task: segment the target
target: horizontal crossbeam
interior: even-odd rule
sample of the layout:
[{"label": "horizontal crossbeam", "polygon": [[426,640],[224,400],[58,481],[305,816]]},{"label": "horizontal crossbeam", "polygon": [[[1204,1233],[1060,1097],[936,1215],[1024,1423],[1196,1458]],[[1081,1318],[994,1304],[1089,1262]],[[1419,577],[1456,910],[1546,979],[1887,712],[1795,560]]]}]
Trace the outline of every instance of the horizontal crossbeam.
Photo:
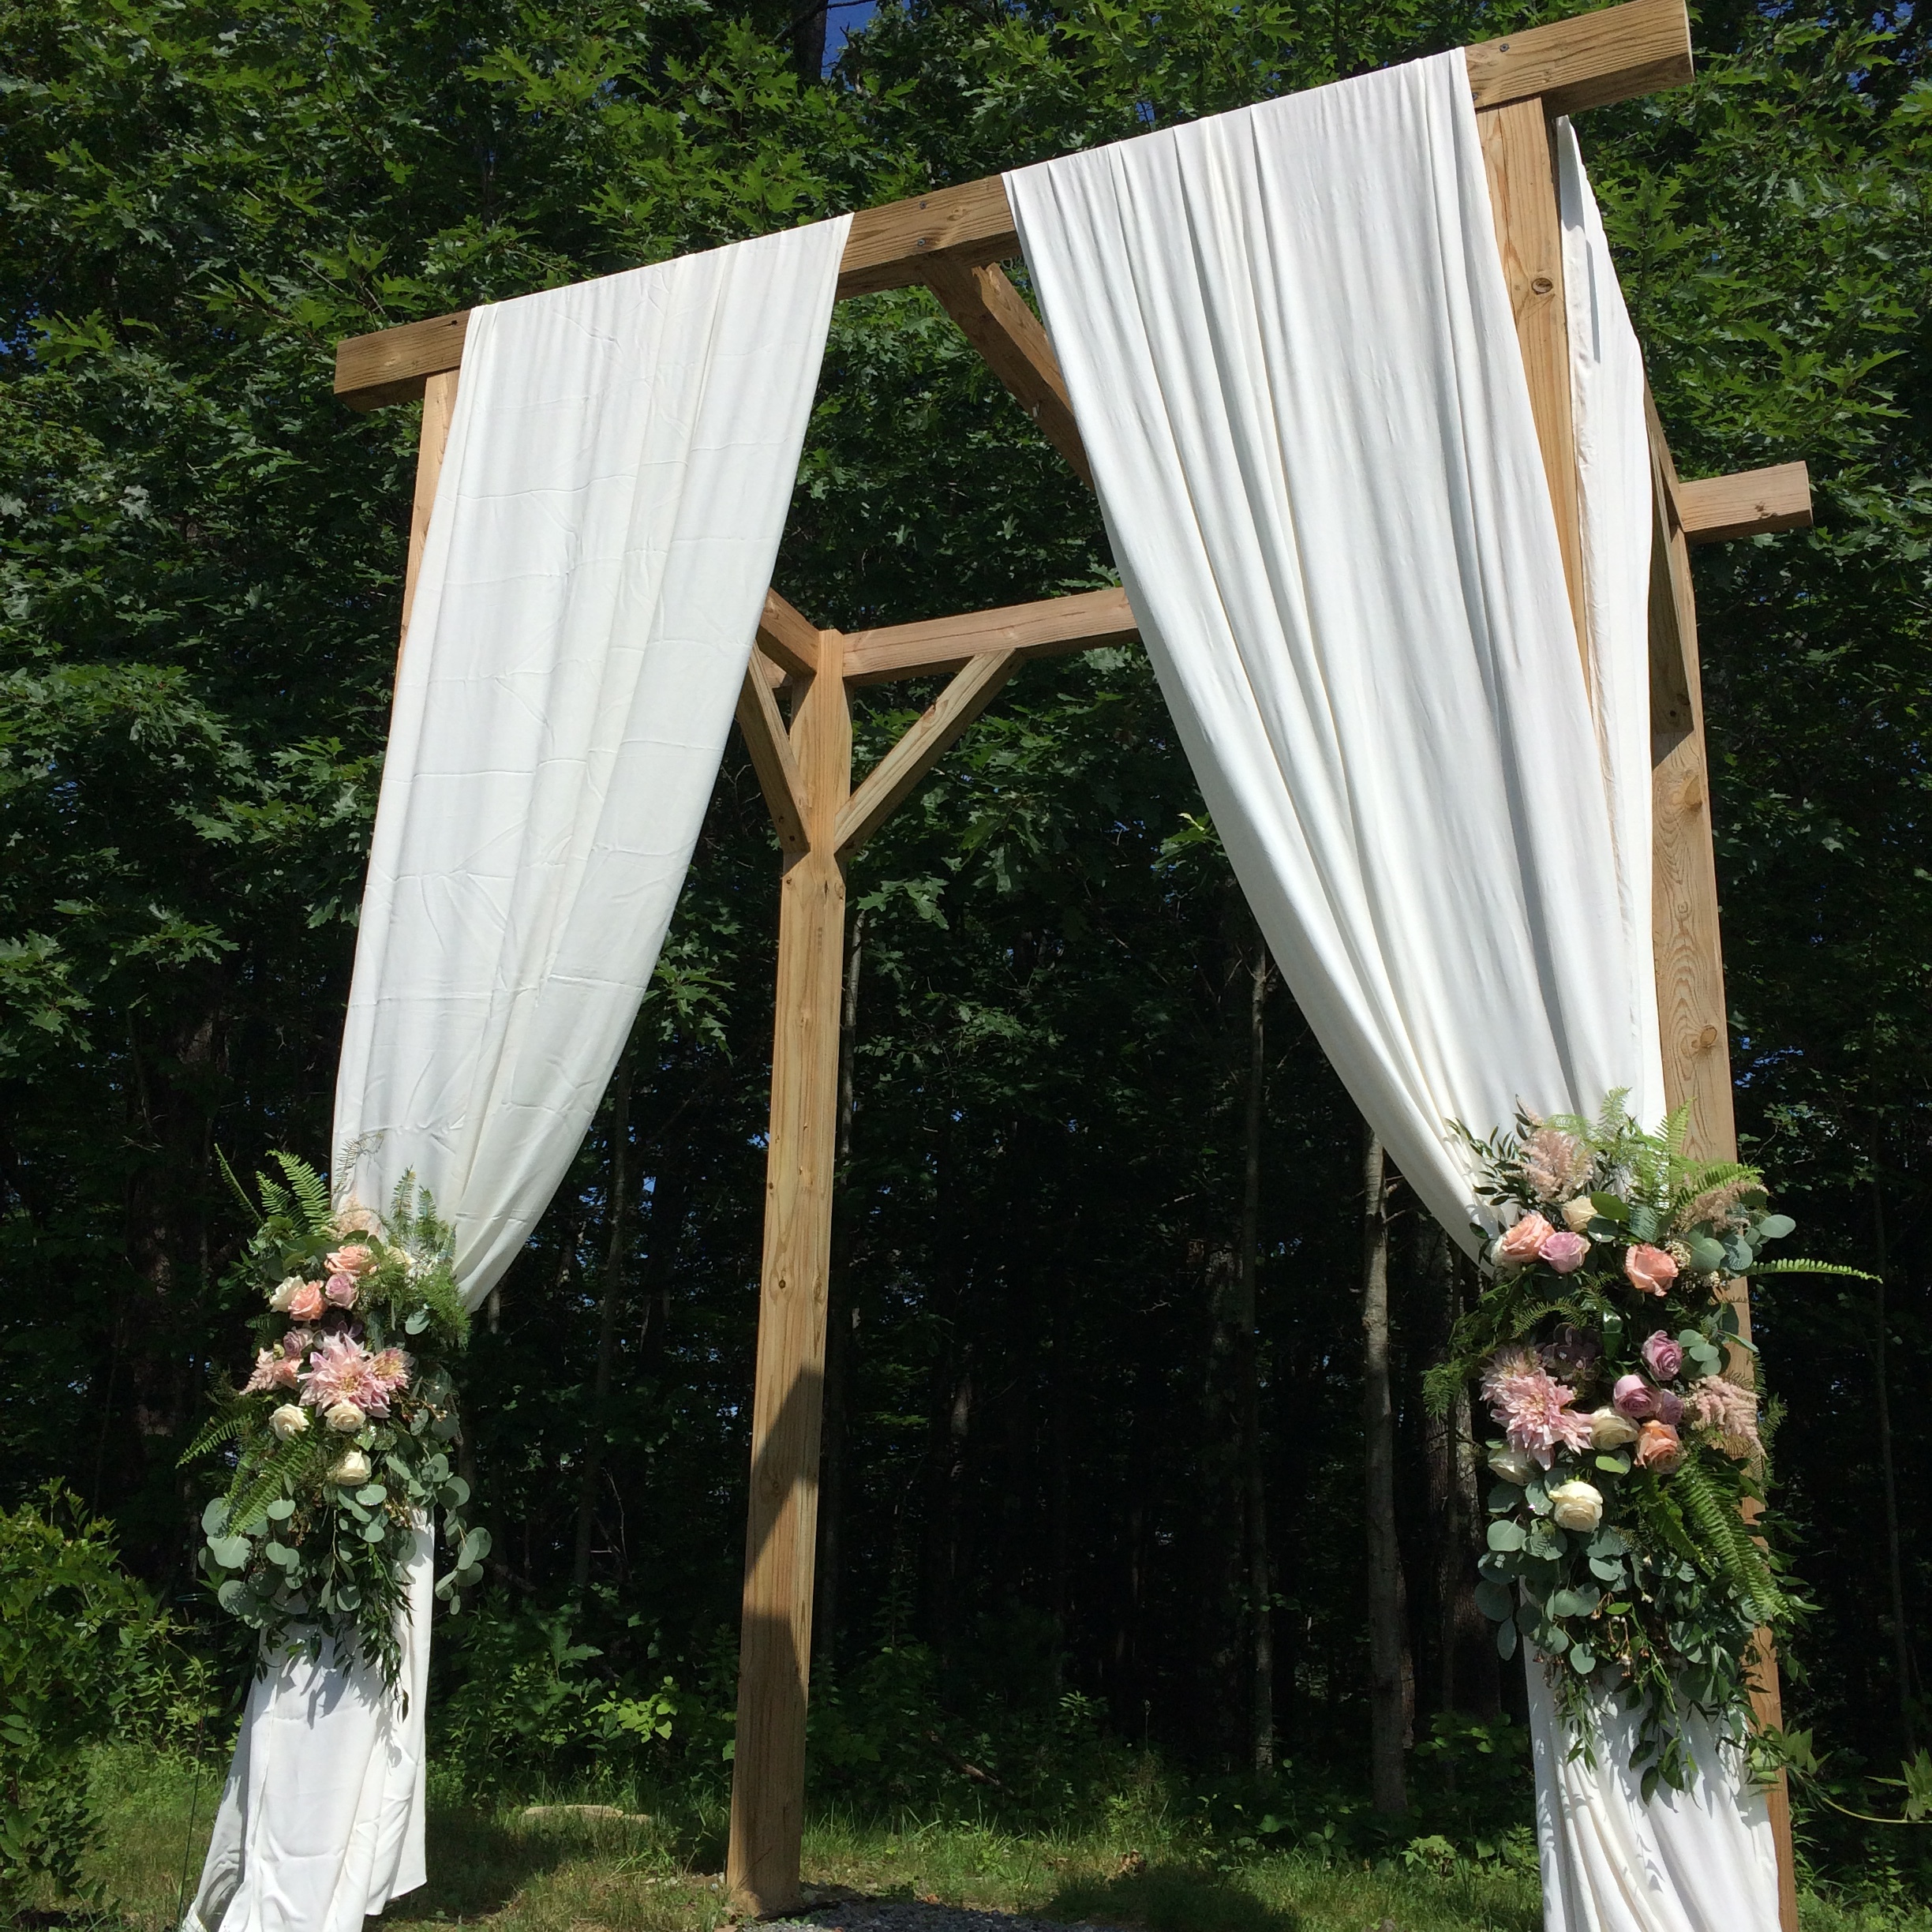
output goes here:
[{"label": "horizontal crossbeam", "polygon": [[1690,543],[1703,544],[1811,526],[1814,519],[1807,467],[1799,462],[1672,485],[1672,498],[1680,528]]},{"label": "horizontal crossbeam", "polygon": [[[1471,98],[1478,110],[1538,97],[1548,113],[1568,113],[1688,83],[1693,69],[1685,0],[1628,0],[1626,3],[1466,48]],[[994,176],[855,214],[841,263],[837,294],[842,298],[927,282],[940,260],[968,268],[1010,260],[1021,253],[1003,179]],[[335,392],[353,408],[365,410],[421,396],[427,376],[460,367],[469,312],[464,311],[344,340],[338,345]]]},{"label": "horizontal crossbeam", "polygon": [[1020,660],[1073,653],[1138,641],[1138,627],[1124,590],[1111,589],[848,634],[844,644],[844,667],[848,683],[862,685],[957,671],[979,656],[1010,651]]}]

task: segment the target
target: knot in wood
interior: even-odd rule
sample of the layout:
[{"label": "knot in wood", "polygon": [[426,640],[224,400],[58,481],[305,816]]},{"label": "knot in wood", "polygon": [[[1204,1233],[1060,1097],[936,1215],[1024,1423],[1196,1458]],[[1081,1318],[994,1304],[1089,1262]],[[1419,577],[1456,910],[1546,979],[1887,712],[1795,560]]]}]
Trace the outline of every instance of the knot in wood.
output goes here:
[{"label": "knot in wood", "polygon": [[1555,285],[1552,279],[1548,275],[1538,275],[1532,279],[1530,285],[1532,292],[1539,296],[1547,296],[1552,293]]}]

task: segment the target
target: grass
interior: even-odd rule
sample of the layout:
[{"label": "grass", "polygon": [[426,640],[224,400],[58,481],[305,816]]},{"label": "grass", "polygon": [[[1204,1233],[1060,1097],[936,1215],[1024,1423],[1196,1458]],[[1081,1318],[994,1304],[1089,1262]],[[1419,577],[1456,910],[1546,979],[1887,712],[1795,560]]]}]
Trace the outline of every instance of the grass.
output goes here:
[{"label": "grass", "polygon": [[[1536,1877],[1526,1859],[1476,1863],[1449,1853],[1373,1863],[1321,1852],[1218,1847],[1185,1834],[1155,1810],[1123,1807],[1106,1828],[1077,1834],[1021,1834],[972,1821],[888,1822],[841,1814],[817,1817],[806,1833],[804,1875],[819,1892],[920,1900],[1158,1932],[1541,1932],[1541,1911]],[[612,1818],[560,1808],[528,1817],[525,1803],[477,1801],[432,1780],[428,1839],[429,1885],[394,1902],[381,1923],[393,1928],[485,1923],[492,1932],[711,1932],[732,1922],[721,1888],[724,1820],[720,1805],[680,1800],[638,1817],[634,1800],[588,1794],[630,1814]],[[99,1870],[125,1932],[173,1932],[183,1893],[197,1878],[221,1781],[217,1769],[123,1747],[99,1753],[92,1776],[108,1826]],[[1813,1889],[1803,1900],[1803,1932],[1932,1932],[1932,1915],[1880,1884],[1861,1900]]]}]

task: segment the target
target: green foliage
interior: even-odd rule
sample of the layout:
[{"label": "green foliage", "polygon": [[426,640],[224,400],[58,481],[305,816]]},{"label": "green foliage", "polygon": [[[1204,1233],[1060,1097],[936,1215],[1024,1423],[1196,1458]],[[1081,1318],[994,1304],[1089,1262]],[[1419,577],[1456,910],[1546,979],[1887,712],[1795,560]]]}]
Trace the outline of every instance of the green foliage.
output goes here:
[{"label": "green foliage", "polygon": [[109,1523],[89,1515],[78,1498],[51,1483],[39,1500],[0,1518],[0,1904],[24,1908],[43,1876],[62,1894],[99,1904],[99,1884],[84,1877],[84,1865],[100,1841],[103,1825],[90,1794],[83,1754],[88,1745],[115,1734],[133,1738],[181,1726],[191,1711],[197,1721],[207,1706],[206,1672],[176,1650],[177,1631],[146,1590],[121,1567]]}]

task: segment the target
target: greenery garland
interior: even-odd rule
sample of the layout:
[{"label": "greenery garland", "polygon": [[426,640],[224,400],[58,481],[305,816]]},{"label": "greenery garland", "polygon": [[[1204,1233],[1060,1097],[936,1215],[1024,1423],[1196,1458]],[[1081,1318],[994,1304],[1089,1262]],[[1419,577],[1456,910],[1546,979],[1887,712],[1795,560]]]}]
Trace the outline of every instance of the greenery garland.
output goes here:
[{"label": "greenery garland", "polygon": [[1661,1784],[1685,1789],[1697,1768],[1683,1728],[1693,1712],[1714,1720],[1719,1736],[1742,1743],[1749,1734],[1749,1672],[1761,1629],[1776,1637],[1808,1608],[1777,1548],[1776,1524],[1762,1512],[1767,1459],[1751,1361],[1731,1286],[1749,1271],[1860,1272],[1825,1263],[1761,1257],[1795,1224],[1770,1210],[1762,1174],[1744,1164],[1692,1163],[1683,1155],[1687,1109],[1653,1134],[1632,1121],[1618,1091],[1593,1120],[1519,1114],[1515,1130],[1481,1140],[1458,1124],[1481,1170],[1478,1196],[1496,1209],[1503,1232],[1485,1247],[1483,1293],[1453,1332],[1451,1357],[1427,1377],[1429,1406],[1443,1413],[1473,1379],[1503,1436],[1488,1441],[1488,1526],[1476,1596],[1506,1659],[1525,1641],[1548,1670],[1575,1750],[1594,1762],[1596,1710],[1612,1694],[1639,1715],[1632,1755],[1646,1799]]},{"label": "greenery garland", "polygon": [[325,1183],[305,1162],[277,1152],[286,1185],[258,1174],[262,1208],[246,1270],[267,1306],[252,1324],[257,1346],[253,1371],[242,1387],[218,1390],[215,1416],[182,1455],[183,1464],[222,1451],[234,1458],[227,1489],[204,1511],[201,1563],[222,1606],[262,1633],[261,1668],[286,1646],[319,1658],[331,1642],[342,1658],[376,1668],[390,1690],[398,1687],[407,1572],[417,1536],[440,1507],[452,1563],[435,1590],[454,1610],[480,1576],[489,1533],[462,1522],[469,1485],[450,1466],[460,1429],[449,1358],[466,1342],[469,1321],[451,1271],[452,1235],[410,1175],[399,1186],[386,1223],[362,1208],[333,1209]]}]

